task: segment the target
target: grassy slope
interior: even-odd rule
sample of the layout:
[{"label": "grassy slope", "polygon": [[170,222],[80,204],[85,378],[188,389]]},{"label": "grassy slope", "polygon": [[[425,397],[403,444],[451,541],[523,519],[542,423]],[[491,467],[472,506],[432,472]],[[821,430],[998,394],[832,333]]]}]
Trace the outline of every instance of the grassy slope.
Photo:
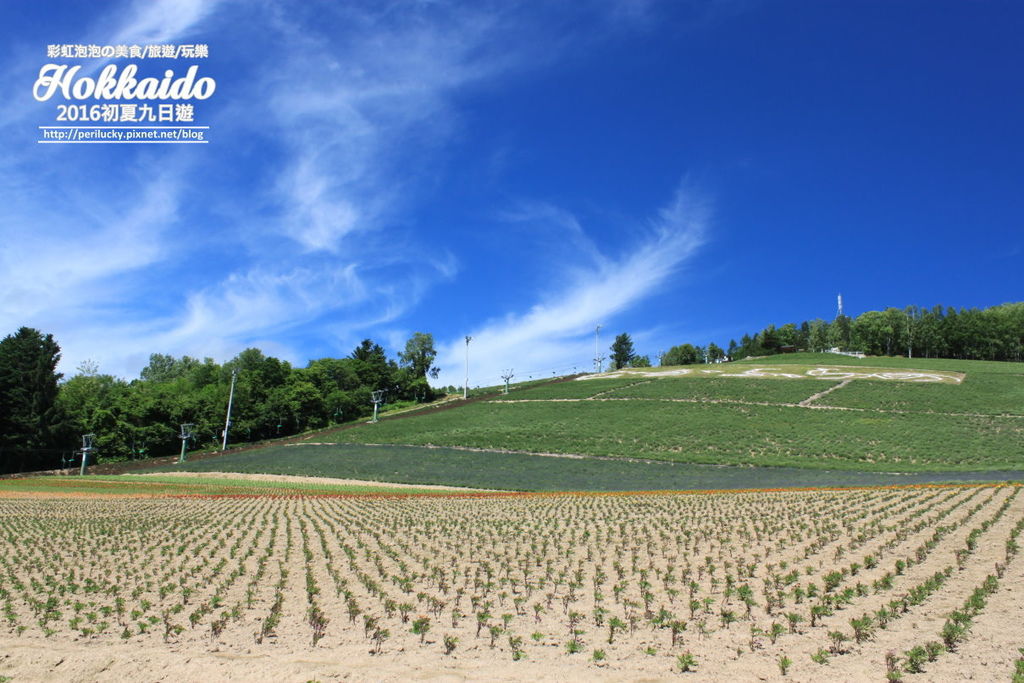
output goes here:
[{"label": "grassy slope", "polygon": [[[922,412],[908,414],[820,410],[773,406],[635,401],[509,404],[485,403],[414,419],[382,423],[336,434],[338,442],[422,444],[648,458],[697,463],[738,464],[888,471],[1018,469],[1023,459],[1024,420],[997,415],[1004,412],[1020,414],[1020,404],[1012,387],[1022,369],[1018,364],[919,359],[871,358],[861,360],[829,354],[797,354],[771,357],[771,364],[795,363],[948,370],[968,373],[963,385],[909,385],[905,383],[857,380],[827,396],[822,403],[884,408],[911,405]],[[805,398],[833,383],[810,379],[776,380],[693,378],[659,378],[643,385],[627,379],[572,382],[513,393],[508,398],[584,397],[614,388],[607,396],[714,398],[791,402]],[[992,413],[981,417],[929,414],[938,407],[944,412]],[[764,358],[750,364],[768,365]]]},{"label": "grassy slope", "polygon": [[[1024,472],[965,476],[952,473],[891,475],[881,473],[781,468],[718,467],[665,462],[637,462],[621,459],[588,459],[546,457],[517,453],[497,453],[415,447],[346,445],[332,446],[278,447],[244,453],[230,454],[215,460],[186,463],[182,468],[192,471],[228,471],[311,475],[423,484],[439,484],[511,490],[546,491],[603,491],[774,488],[826,486],[862,486],[927,483],[951,480],[989,480],[1024,479]],[[163,469],[179,469],[178,465]]]}]

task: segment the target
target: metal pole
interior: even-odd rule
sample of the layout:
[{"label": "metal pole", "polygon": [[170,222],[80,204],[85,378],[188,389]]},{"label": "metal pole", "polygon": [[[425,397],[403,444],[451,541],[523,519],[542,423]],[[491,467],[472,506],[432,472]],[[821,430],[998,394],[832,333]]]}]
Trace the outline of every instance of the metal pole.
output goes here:
[{"label": "metal pole", "polygon": [[465,362],[466,372],[464,390],[464,394],[463,398],[466,399],[468,398],[469,381],[469,344],[472,339],[472,337],[468,335],[465,336],[466,352],[466,360]]},{"label": "metal pole", "polygon": [[88,456],[92,449],[92,446],[95,435],[91,433],[82,436],[83,447],[82,448],[82,460],[80,470],[80,476],[84,476],[87,465]]},{"label": "metal pole", "polygon": [[222,451],[226,450],[229,430],[231,423],[231,415],[233,399],[233,392],[235,387],[235,383],[237,375],[237,367],[232,372],[232,376],[226,420],[223,434],[222,447]]},{"label": "metal pole", "polygon": [[185,461],[187,438],[182,438],[182,446],[178,464],[183,464]]}]

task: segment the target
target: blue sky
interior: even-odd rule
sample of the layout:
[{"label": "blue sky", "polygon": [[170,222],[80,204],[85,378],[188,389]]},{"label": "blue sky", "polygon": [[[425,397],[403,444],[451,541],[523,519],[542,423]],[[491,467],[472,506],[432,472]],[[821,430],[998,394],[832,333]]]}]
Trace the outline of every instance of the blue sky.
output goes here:
[{"label": "blue sky", "polygon": [[[38,1],[5,4],[0,64],[0,333],[28,324],[54,334],[63,348],[66,374],[87,358],[112,374],[134,377],[153,351],[226,360],[250,345],[303,366],[311,358],[345,355],[367,336],[396,353],[413,331],[431,332],[439,344],[443,383],[461,383],[466,334],[470,334],[471,383],[496,384],[502,368],[514,367],[517,379],[590,367],[597,323],[604,353],[616,332],[631,332],[639,352],[654,355],[676,343],[723,343],[771,323],[834,317],[836,293],[843,292],[847,313],[911,304],[983,307],[1021,299],[1024,201],[1024,89],[1022,85],[1024,6],[1014,2],[765,2],[734,0],[699,2],[312,2],[163,0],[89,3]],[[36,126],[54,124],[55,102],[34,102],[31,87],[53,43],[207,43],[211,53],[200,69],[218,81],[215,95],[196,106],[196,122],[211,126],[209,145],[38,145]],[[193,59],[166,64],[183,72]]]}]

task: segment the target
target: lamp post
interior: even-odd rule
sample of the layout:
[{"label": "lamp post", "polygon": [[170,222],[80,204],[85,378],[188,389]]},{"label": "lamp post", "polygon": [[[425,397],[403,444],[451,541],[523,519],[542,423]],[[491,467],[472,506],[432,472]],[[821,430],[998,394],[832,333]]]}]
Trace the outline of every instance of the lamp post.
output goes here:
[{"label": "lamp post", "polygon": [[466,373],[465,377],[464,394],[463,398],[468,400],[469,378],[469,344],[473,337],[466,335],[465,338],[466,350],[465,363]]},{"label": "lamp post", "polygon": [[233,399],[233,393],[237,376],[237,368],[232,370],[232,378],[229,396],[225,426],[223,432],[222,451],[226,450],[228,435],[231,424],[231,415]]}]

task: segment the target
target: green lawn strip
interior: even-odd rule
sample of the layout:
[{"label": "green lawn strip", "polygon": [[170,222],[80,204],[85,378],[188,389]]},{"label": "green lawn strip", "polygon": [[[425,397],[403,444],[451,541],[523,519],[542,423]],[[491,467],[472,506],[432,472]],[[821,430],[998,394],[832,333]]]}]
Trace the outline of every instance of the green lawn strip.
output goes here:
[{"label": "green lawn strip", "polygon": [[646,379],[641,377],[624,379],[589,379],[573,380],[530,388],[519,391],[511,392],[507,395],[496,396],[493,400],[540,400],[563,399],[580,399],[587,398],[603,392],[630,386]]},{"label": "green lawn strip", "polygon": [[797,403],[813,395],[836,385],[837,381],[809,379],[797,381],[768,381],[758,378],[724,377],[684,377],[657,378],[657,380],[616,389],[606,394],[602,398],[692,399],[697,400],[727,400],[778,403]]},{"label": "green lawn strip", "polygon": [[287,495],[389,493],[441,493],[441,489],[417,488],[396,488],[371,485],[344,485],[328,483],[304,482],[264,481],[223,478],[209,479],[198,474],[194,477],[135,476],[131,475],[103,476],[38,477],[0,481],[0,496],[4,491],[21,492],[54,493],[70,492],[94,494],[205,495],[253,495],[268,494]]},{"label": "green lawn strip", "polygon": [[331,435],[339,442],[458,446],[540,452],[646,458],[699,463],[897,471],[1013,469],[1021,462],[1024,425],[1019,418],[981,417],[955,417],[925,414],[896,414],[728,404],[616,401],[587,401],[570,403],[484,403],[410,420],[387,422]]},{"label": "green lawn strip", "polygon": [[443,484],[492,489],[532,491],[609,491],[688,490],[893,485],[969,481],[1011,481],[1024,479],[1024,472],[939,472],[904,474],[783,468],[730,467],[662,462],[638,462],[621,459],[574,458],[550,457],[520,453],[497,453],[425,447],[346,445],[279,447],[245,453],[230,454],[213,461],[186,463],[183,467],[191,471],[227,469],[231,471],[326,476],[421,484]]},{"label": "green lawn strip", "polygon": [[923,412],[1024,415],[1024,375],[1000,374],[979,372],[969,374],[960,385],[933,383],[877,382],[865,382],[855,381],[819,400],[816,404],[870,409],[901,410]]}]

